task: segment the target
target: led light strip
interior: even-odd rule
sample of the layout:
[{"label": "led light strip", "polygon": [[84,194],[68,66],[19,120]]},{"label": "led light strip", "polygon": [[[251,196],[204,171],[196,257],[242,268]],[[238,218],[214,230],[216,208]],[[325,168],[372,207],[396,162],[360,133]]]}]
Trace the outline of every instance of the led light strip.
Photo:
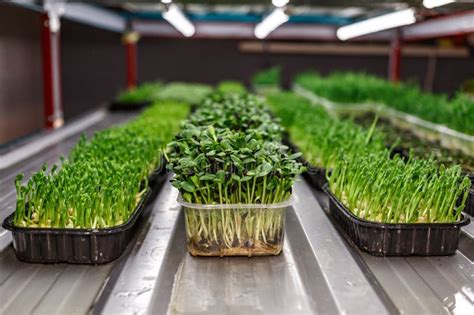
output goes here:
[{"label": "led light strip", "polygon": [[345,26],[339,28],[336,33],[338,38],[343,41],[352,38],[389,29],[412,24],[416,22],[415,9],[411,8],[403,10],[383,15],[372,18],[359,22]]}]

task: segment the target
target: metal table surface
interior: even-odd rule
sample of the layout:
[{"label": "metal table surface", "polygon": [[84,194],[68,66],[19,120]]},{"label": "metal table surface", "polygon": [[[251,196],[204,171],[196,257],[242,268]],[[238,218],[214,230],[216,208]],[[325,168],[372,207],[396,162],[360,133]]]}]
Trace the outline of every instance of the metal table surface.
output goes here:
[{"label": "metal table surface", "polygon": [[[463,230],[460,248],[456,255],[447,257],[374,257],[361,252],[352,246],[338,230],[326,213],[326,199],[324,195],[311,189],[302,179],[295,185],[296,203],[287,213],[286,237],[284,251],[280,256],[245,258],[198,258],[190,256],[186,251],[183,216],[176,202],[177,192],[167,183],[153,204],[151,213],[121,258],[110,264],[97,266],[27,264],[18,261],[10,246],[0,253],[0,314],[149,314],[220,313],[298,314],[319,313],[389,314],[404,313],[413,314],[474,313],[474,248],[472,224]],[[40,166],[44,161],[55,162],[59,154],[66,154],[78,138],[77,134],[8,169],[10,178],[20,170],[29,174]],[[89,133],[126,120],[129,116],[107,115],[104,120],[84,131]],[[2,218],[6,214],[5,201],[14,202],[14,196],[1,200]],[[9,191],[2,182],[0,198]]]}]

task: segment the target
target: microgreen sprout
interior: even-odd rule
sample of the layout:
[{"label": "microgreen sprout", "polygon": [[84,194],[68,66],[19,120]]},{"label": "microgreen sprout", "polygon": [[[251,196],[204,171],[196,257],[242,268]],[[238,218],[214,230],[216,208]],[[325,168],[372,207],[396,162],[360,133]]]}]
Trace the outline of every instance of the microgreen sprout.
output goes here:
[{"label": "microgreen sprout", "polygon": [[304,153],[304,157],[311,165],[326,169],[331,169],[340,153],[347,151],[357,152],[361,154],[364,152],[381,150],[385,147],[383,139],[381,134],[374,130],[374,127],[367,129],[360,127],[350,120],[342,120],[336,119],[328,115],[326,111],[321,107],[311,105],[308,100],[290,92],[281,92],[267,96],[267,101],[277,116],[281,118],[283,124],[289,132],[291,141]]},{"label": "microgreen sprout", "polygon": [[325,78],[313,72],[297,75],[296,83],[320,96],[324,97],[336,102],[349,103],[376,102],[393,108],[399,111],[415,115],[423,119],[446,126],[471,135],[474,134],[474,125],[472,121],[474,114],[474,102],[467,96],[459,93],[451,101],[444,95],[437,95],[423,92],[416,86],[404,83],[394,84],[383,79],[362,73],[333,73]]},{"label": "microgreen sprout", "polygon": [[335,163],[329,182],[330,189],[347,208],[359,217],[371,221],[390,223],[442,223],[459,221],[467,199],[470,182],[468,178],[461,176],[461,169],[458,165],[450,168],[442,166],[438,168],[434,160],[421,160],[410,157],[408,161],[404,161],[400,156],[390,158],[388,150],[380,152],[360,155],[356,153],[347,153]]},{"label": "microgreen sprout", "polygon": [[189,109],[187,105],[173,102],[158,103],[144,111],[137,119],[122,126],[99,132],[90,141],[83,137],[71,152],[68,159],[62,158],[60,165],[55,165],[50,169],[46,165],[29,179],[26,185],[22,185],[23,174],[18,175],[15,181],[17,193],[17,201],[14,222],[15,226],[50,228],[102,228],[115,226],[126,222],[147,190],[147,179],[151,172],[160,166],[161,153],[166,144],[179,129],[180,123],[185,117]]},{"label": "microgreen sprout", "polygon": [[[193,254],[206,255],[231,255],[271,253],[279,253],[282,245],[282,233],[284,218],[284,209],[266,209],[264,205],[278,203],[288,200],[296,176],[303,171],[302,165],[296,161],[300,154],[288,154],[287,149],[280,143],[282,127],[273,120],[264,103],[254,96],[237,94],[216,94],[207,98],[183,126],[182,130],[169,145],[169,167],[176,174],[172,182],[180,191],[184,201],[195,204],[236,205],[233,209],[204,210],[190,207],[186,207],[186,223],[189,248]],[[262,204],[261,209],[239,209],[239,204]]]}]

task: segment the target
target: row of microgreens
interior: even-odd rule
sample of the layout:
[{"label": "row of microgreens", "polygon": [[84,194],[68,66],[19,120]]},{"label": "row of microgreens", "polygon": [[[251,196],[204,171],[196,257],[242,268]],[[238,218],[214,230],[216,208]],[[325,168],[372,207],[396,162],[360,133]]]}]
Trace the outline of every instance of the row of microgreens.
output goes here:
[{"label": "row of microgreens", "polygon": [[[474,159],[471,157],[459,151],[450,150],[441,146],[437,143],[420,138],[419,138],[409,130],[404,130],[397,127],[388,120],[382,119],[378,121],[376,128],[382,133],[387,143],[398,143],[397,148],[403,151],[406,156],[411,151],[414,156],[420,159],[428,159],[432,156],[438,164],[443,164],[446,166],[460,165],[464,173],[474,173]],[[366,114],[356,118],[355,121],[362,126],[369,126],[373,121],[373,114]]]},{"label": "row of microgreens", "polygon": [[238,81],[229,80],[225,80],[218,83],[216,90],[221,93],[238,93],[242,94],[247,92],[245,85]]},{"label": "row of microgreens", "polygon": [[[468,188],[470,184],[468,178],[461,176],[461,167],[455,166],[450,168],[438,167],[434,160],[418,160],[411,158],[405,163],[400,156],[390,157],[390,152],[384,146],[383,136],[374,130],[374,124],[368,129],[361,128],[351,121],[338,120],[331,117],[320,107],[312,106],[306,99],[291,93],[279,93],[267,96],[268,102],[290,132],[291,140],[295,142],[312,164],[332,170],[329,182],[330,188],[341,201],[357,216],[374,221],[395,223],[396,222],[450,222],[457,221],[464,206]],[[456,207],[456,202],[462,196],[462,202]]]},{"label": "row of microgreens", "polygon": [[211,86],[204,84],[196,83],[174,82],[170,82],[161,88],[157,93],[157,99],[161,100],[165,100],[183,102],[189,104],[197,104],[203,100],[208,94],[212,93],[213,90]]},{"label": "row of microgreens", "polygon": [[318,95],[337,102],[348,103],[374,102],[383,104],[399,111],[414,115],[426,120],[436,123],[445,125],[450,128],[469,134],[474,134],[474,102],[466,96],[460,93],[450,100],[444,95],[438,95],[422,92],[417,86],[400,83],[396,85],[381,78],[361,73],[335,73],[326,77],[322,77],[315,72],[301,74],[295,78],[295,83],[313,92]]},{"label": "row of microgreens", "polygon": [[156,93],[162,88],[163,84],[157,81],[155,82],[149,82],[142,84],[138,87],[129,89],[122,92],[118,95],[117,100],[118,102],[126,104],[131,103],[148,102],[152,101],[156,99]]},{"label": "row of microgreens", "polygon": [[193,125],[206,127],[210,125],[217,129],[229,129],[233,131],[247,132],[253,130],[259,130],[254,136],[267,140],[281,141],[281,136],[283,129],[278,120],[274,118],[263,102],[257,97],[253,95],[245,93],[235,93],[225,94],[217,93],[208,97],[200,104],[200,108],[189,118],[188,122]]},{"label": "row of microgreens", "polygon": [[373,128],[367,129],[360,127],[350,120],[342,120],[331,118],[323,108],[314,106],[306,99],[290,92],[281,92],[267,96],[267,101],[277,116],[281,118],[283,124],[289,131],[292,143],[296,145],[304,154],[305,158],[311,165],[326,169],[331,169],[335,162],[341,151],[349,151],[356,152],[360,154],[371,151],[379,151],[384,149],[385,145],[381,134],[375,131]]},{"label": "row of microgreens", "polygon": [[281,84],[281,71],[279,67],[271,67],[273,68],[266,69],[256,73],[252,78],[252,82],[253,86],[280,86]]},{"label": "row of microgreens", "polygon": [[461,176],[461,167],[455,166],[450,168],[438,167],[433,160],[422,160],[411,158],[404,162],[400,156],[389,158],[389,151],[384,151],[360,155],[353,152],[347,152],[343,158],[337,159],[329,179],[329,187],[338,199],[358,217],[372,221],[391,223],[435,223],[458,222],[465,205],[470,185],[469,179]]},{"label": "row of microgreens", "polygon": [[[207,98],[184,125],[181,131],[170,144],[169,167],[176,174],[172,184],[178,188],[184,200],[191,203],[200,204],[270,204],[285,201],[291,196],[292,187],[297,175],[303,171],[302,165],[296,161],[298,154],[289,155],[285,147],[280,143],[282,128],[277,121],[273,119],[261,100],[252,95],[238,94],[217,94]],[[186,208],[186,227],[189,240],[195,247],[209,249],[216,246],[220,248],[272,246],[281,242],[284,215],[283,208],[274,211],[270,209],[241,209],[237,206],[232,209],[220,209],[216,211],[201,211],[196,208]]]},{"label": "row of microgreens", "polygon": [[117,100],[124,103],[150,102],[159,100],[164,101],[172,101],[183,102],[189,104],[199,103],[205,97],[212,92],[212,88],[208,85],[196,83],[172,82],[165,84],[157,81],[155,82],[150,82],[142,84],[135,88],[124,91],[117,98]]},{"label": "row of microgreens", "polygon": [[187,116],[188,105],[172,102],[161,102],[147,109],[135,120],[127,124],[97,133],[88,141],[84,136],[73,149],[68,159],[62,159],[60,165],[54,165],[49,173],[46,165],[29,179],[25,186],[21,184],[23,175],[18,175],[16,180],[17,192],[17,202],[14,220],[15,225],[30,227],[81,228],[104,228],[118,225],[128,220],[147,188],[147,179],[151,172],[160,166],[161,151],[179,129],[181,121]]}]

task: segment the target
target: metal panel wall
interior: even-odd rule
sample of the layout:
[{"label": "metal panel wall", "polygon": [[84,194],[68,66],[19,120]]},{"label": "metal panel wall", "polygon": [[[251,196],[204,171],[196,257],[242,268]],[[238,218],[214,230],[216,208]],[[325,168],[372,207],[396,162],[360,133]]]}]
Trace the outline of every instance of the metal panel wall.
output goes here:
[{"label": "metal panel wall", "polygon": [[61,50],[63,98],[64,113],[66,121],[71,118],[98,107],[113,98],[119,91],[125,87],[125,49],[122,45],[120,34],[99,29],[69,21],[63,21],[61,32]]},{"label": "metal panel wall", "polygon": [[40,129],[43,124],[43,108],[41,64],[40,19],[39,13],[0,2],[0,146],[14,139],[28,135]]},{"label": "metal panel wall", "polygon": [[[294,75],[303,71],[316,70],[324,74],[336,70],[344,70],[363,71],[381,76],[386,77],[388,69],[388,56],[362,56],[283,54],[243,53],[238,50],[238,40],[188,40],[145,37],[138,43],[139,65],[139,72],[138,77],[141,82],[154,79],[198,81],[213,83],[223,79],[232,78],[249,82],[253,73],[272,65],[279,65],[283,66],[284,84],[288,87]],[[438,58],[436,62],[436,76],[433,83],[433,91],[438,92],[454,93],[465,79],[474,76],[474,57],[457,59],[449,58]],[[425,57],[403,57],[401,65],[401,80],[416,82],[424,88],[429,59]]]}]

